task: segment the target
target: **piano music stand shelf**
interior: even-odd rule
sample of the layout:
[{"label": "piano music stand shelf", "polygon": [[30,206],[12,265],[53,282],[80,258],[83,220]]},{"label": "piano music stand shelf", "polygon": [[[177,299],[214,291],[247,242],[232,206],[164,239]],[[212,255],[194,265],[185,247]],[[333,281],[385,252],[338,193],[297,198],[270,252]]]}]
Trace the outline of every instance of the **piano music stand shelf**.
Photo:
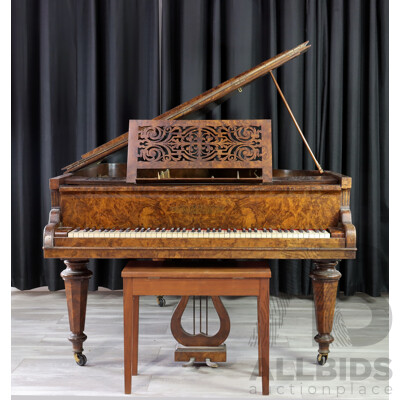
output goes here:
[{"label": "piano music stand shelf", "polygon": [[[269,394],[269,280],[271,276],[271,272],[266,262],[244,261],[238,262],[232,267],[222,266],[217,262],[207,260],[207,267],[190,267],[170,266],[161,261],[147,261],[131,260],[122,271],[124,304],[124,360],[125,394],[131,394],[132,376],[137,375],[138,357],[139,309],[139,295],[158,295],[199,296],[257,296],[258,320],[258,349],[259,371],[262,382],[262,391],[263,395]],[[171,331],[173,326],[171,320]]]}]

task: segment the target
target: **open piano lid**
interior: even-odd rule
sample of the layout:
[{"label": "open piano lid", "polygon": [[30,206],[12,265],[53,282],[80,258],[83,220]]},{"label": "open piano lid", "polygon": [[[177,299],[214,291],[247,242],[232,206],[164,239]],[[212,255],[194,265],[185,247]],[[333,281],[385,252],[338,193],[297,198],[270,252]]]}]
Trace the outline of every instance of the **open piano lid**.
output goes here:
[{"label": "open piano lid", "polygon": [[[244,87],[256,79],[263,76],[292,59],[307,51],[311,47],[307,41],[290,50],[285,51],[244,72],[239,75],[224,82],[194,98],[181,104],[153,119],[160,120],[179,119],[195,111],[203,108],[212,104],[219,104],[226,100],[231,93],[236,90]],[[128,142],[128,132],[127,132],[83,155],[81,159],[61,169],[68,173],[73,172],[100,160],[113,153],[127,146]]]}]

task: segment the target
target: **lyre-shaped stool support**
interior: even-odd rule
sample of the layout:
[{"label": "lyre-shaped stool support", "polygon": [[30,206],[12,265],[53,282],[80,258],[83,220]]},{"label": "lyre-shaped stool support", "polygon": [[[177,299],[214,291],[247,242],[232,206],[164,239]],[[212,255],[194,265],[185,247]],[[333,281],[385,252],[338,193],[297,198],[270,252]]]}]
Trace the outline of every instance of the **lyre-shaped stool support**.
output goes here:
[{"label": "lyre-shaped stool support", "polygon": [[124,362],[125,394],[131,394],[132,375],[137,375],[138,357],[139,305],[139,295],[156,295],[160,293],[167,295],[190,296],[257,296],[259,373],[262,379],[262,393],[265,395],[269,394],[269,281],[271,274],[266,262],[254,261],[231,261],[227,264],[208,260],[203,263],[208,266],[195,268],[175,266],[162,261],[135,261],[128,262],[122,272],[124,296]]}]

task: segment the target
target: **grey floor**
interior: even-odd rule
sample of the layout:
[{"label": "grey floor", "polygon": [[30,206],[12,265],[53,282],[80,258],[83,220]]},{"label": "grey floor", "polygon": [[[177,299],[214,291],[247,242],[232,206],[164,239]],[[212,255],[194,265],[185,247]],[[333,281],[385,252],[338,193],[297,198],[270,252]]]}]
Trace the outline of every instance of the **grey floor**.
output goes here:
[{"label": "grey floor", "polygon": [[[324,367],[316,365],[317,348],[312,338],[316,334],[312,299],[287,296],[271,297],[270,312],[271,334],[270,369],[270,398],[289,399],[386,399],[390,390],[388,340],[390,310],[387,296],[375,298],[364,295],[338,298],[333,335],[337,338],[331,348],[330,358]],[[101,290],[89,293],[85,332],[89,338],[84,345],[89,364],[82,368],[75,364],[67,337],[69,333],[68,318],[64,292],[49,292],[44,289],[29,291],[12,290],[12,399],[74,399],[92,397],[98,399],[120,399],[129,397],[123,394],[123,328],[122,291]],[[154,297],[142,297],[140,302],[139,375],[133,378],[132,397],[155,398],[261,398],[261,382],[257,374],[256,298],[222,298],[231,318],[231,333],[226,342],[228,361],[215,369],[204,366],[184,367],[172,360],[176,344],[170,333],[169,322],[178,298],[167,296],[167,307],[159,308]],[[216,317],[210,314],[211,329],[217,329]],[[191,326],[187,315],[184,324]]]}]

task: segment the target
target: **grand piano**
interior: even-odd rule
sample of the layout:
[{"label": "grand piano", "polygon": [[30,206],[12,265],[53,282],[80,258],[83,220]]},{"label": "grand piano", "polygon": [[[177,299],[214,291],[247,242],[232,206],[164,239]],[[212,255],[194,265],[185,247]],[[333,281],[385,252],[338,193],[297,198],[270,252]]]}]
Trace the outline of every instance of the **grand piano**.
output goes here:
[{"label": "grand piano", "polygon": [[[129,171],[127,161],[128,132],[83,155],[81,159],[64,168],[64,174],[50,179],[51,207],[48,223],[44,229],[43,248],[45,258],[61,258],[67,266],[61,275],[65,283],[71,333],[69,337],[77,364],[84,365],[86,361],[83,351],[85,317],[89,280],[92,274],[87,267],[89,259],[221,259],[228,260],[311,259],[314,267],[310,275],[312,280],[318,333],[314,338],[319,345],[318,363],[323,365],[328,357],[338,282],[342,274],[335,269],[340,260],[356,258],[356,231],[351,219],[350,200],[351,178],[338,173],[322,170],[318,163],[316,171],[273,170],[269,180],[263,181],[256,175],[245,173],[219,178],[218,170],[206,171],[188,178],[170,175],[169,171],[158,171],[156,175],[143,173],[140,179],[133,181],[127,178]],[[197,111],[217,105],[259,77],[270,74],[280,93],[284,97],[272,73],[275,68],[305,52],[310,47],[307,42],[284,52],[155,118],[161,121],[189,118]],[[294,117],[284,98],[290,114]]]}]

